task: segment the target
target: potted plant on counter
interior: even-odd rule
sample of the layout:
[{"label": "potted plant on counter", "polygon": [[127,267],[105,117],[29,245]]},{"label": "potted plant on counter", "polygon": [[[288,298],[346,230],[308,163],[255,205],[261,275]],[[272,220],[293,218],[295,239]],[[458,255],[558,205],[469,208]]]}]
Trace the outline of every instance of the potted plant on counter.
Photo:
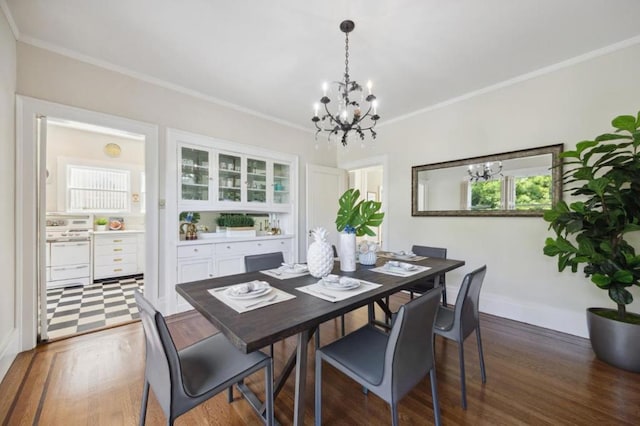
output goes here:
[{"label": "potted plant on counter", "polygon": [[103,217],[100,217],[95,220],[95,230],[98,231],[106,231],[107,229],[108,219]]},{"label": "potted plant on counter", "polygon": [[216,222],[219,228],[220,229],[225,228],[228,237],[256,237],[256,231],[254,227],[255,222],[253,218],[243,214],[223,213],[217,218]]},{"label": "potted plant on counter", "polygon": [[609,298],[617,305],[617,309],[587,308],[587,320],[592,347],[597,357],[617,367],[640,373],[640,316],[626,311],[626,306],[634,300],[628,288],[640,285],[640,258],[627,236],[640,230],[640,131],[640,113],[636,116],[620,116],[611,121],[616,133],[604,133],[593,140],[578,142],[575,150],[562,153],[563,165],[567,167],[563,175],[566,191],[577,198],[570,205],[563,201],[544,214],[544,220],[550,223],[549,228],[555,232],[555,238],[546,238],[544,254],[558,258],[558,268],[560,272],[568,268],[575,273],[582,263],[585,275],[599,288],[607,291]]},{"label": "potted plant on counter", "polygon": [[355,271],[356,236],[374,236],[376,235],[372,228],[380,226],[384,217],[384,213],[379,212],[381,206],[381,202],[369,200],[367,201],[359,200],[360,194],[360,190],[351,188],[342,194],[339,200],[339,207],[335,221],[339,235],[339,247],[340,267],[342,271]]}]

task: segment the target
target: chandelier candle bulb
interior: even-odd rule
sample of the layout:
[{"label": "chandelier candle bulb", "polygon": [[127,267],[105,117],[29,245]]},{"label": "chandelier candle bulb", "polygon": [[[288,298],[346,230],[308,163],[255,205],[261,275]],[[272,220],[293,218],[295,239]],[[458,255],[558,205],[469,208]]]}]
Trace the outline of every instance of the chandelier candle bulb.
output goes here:
[{"label": "chandelier candle bulb", "polygon": [[372,81],[370,80],[368,80],[367,84],[368,94],[371,95],[372,93]]},{"label": "chandelier candle bulb", "polygon": [[315,117],[318,117],[319,111],[319,104],[317,103],[315,103],[314,106]]},{"label": "chandelier candle bulb", "polygon": [[322,84],[323,96],[325,97],[327,96],[328,88],[328,84],[329,83],[325,82]]}]

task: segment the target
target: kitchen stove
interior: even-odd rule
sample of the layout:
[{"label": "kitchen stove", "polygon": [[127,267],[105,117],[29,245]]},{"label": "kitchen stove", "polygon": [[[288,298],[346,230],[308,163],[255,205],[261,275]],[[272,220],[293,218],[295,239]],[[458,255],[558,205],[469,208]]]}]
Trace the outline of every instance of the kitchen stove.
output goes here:
[{"label": "kitchen stove", "polygon": [[90,284],[92,270],[91,259],[92,215],[86,214],[73,215],[69,214],[47,214],[46,221],[46,277],[47,288],[82,286]]}]

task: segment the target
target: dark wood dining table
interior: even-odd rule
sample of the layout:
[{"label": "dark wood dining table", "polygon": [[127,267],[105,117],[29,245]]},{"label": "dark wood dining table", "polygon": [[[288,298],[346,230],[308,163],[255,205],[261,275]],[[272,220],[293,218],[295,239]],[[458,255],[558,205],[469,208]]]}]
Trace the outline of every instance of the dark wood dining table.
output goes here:
[{"label": "dark wood dining table", "polygon": [[[382,286],[338,302],[330,302],[300,291],[295,288],[315,283],[319,280],[309,275],[286,279],[278,279],[259,272],[245,273],[220,277],[176,285],[177,293],[181,296],[216,327],[240,350],[245,353],[256,351],[289,336],[297,335],[297,347],[277,379],[274,388],[274,399],[278,394],[295,366],[295,390],[294,425],[303,425],[306,378],[308,342],[321,323],[333,319],[358,308],[376,303],[388,314],[388,308],[384,302],[385,298],[412,285],[417,280],[428,277],[435,277],[464,265],[465,261],[449,259],[426,258],[412,263],[430,268],[407,277],[385,274],[373,271],[374,266],[357,265],[356,272],[340,272],[339,261],[335,263],[333,273],[379,284]],[[208,290],[246,282],[254,280],[267,281],[271,286],[296,296],[295,298],[242,313],[236,311],[209,293]],[[257,412],[262,413],[264,409],[262,404],[246,385],[241,383],[237,386]],[[383,266],[389,259],[378,258],[376,266]]]}]

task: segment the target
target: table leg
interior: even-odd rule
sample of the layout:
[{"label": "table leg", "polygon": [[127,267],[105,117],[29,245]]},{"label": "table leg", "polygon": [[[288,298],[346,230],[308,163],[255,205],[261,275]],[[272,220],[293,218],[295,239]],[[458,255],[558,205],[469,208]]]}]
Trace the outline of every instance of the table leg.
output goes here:
[{"label": "table leg", "polygon": [[304,424],[304,409],[307,368],[307,347],[309,339],[309,330],[306,330],[298,334],[297,351],[297,357],[295,383],[294,420],[294,426],[299,426]]}]

